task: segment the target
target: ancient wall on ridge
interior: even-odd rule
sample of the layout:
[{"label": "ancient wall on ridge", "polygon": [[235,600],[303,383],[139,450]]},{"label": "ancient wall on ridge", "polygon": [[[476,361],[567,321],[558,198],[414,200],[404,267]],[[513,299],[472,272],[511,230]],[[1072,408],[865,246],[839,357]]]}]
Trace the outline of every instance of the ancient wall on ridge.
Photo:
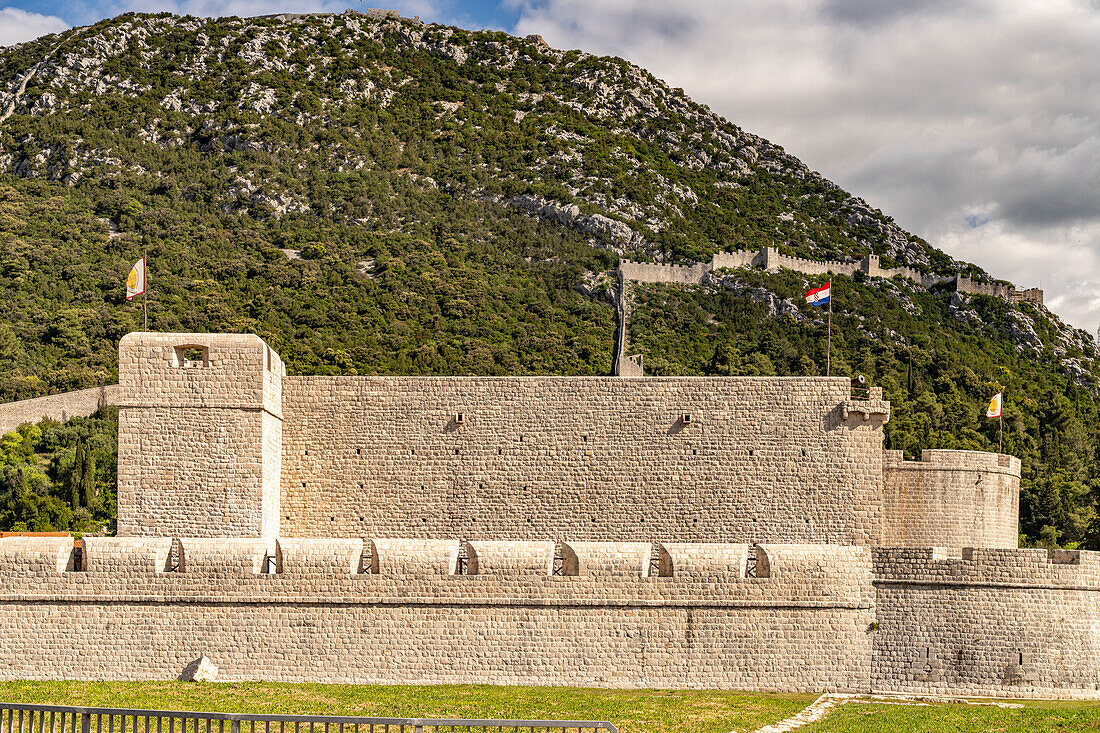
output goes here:
[{"label": "ancient wall on ridge", "polygon": [[[755,578],[736,572],[647,578],[642,572],[561,576],[533,573],[521,564],[484,560],[492,575],[452,575],[429,562],[419,565],[404,544],[377,542],[407,561],[393,564],[383,552],[379,574],[348,573],[348,541],[312,546],[300,540],[282,542],[284,574],[266,575],[253,572],[264,541],[228,542],[219,554],[216,539],[184,546],[183,572],[154,572],[165,548],[132,546],[110,554],[102,572],[64,572],[57,553],[34,551],[30,564],[0,564],[0,679],[174,679],[189,662],[205,654],[219,667],[219,679],[375,683],[477,683],[816,691],[867,689],[870,672],[869,626],[873,619],[868,548],[763,546],[771,576]],[[503,551],[519,557],[540,553],[514,547],[482,549],[484,553]],[[206,561],[190,562],[193,551]]]},{"label": "ancient wall on ridge", "polygon": [[882,545],[892,547],[911,547],[926,546],[1015,548],[1018,543],[1020,460],[1012,456],[974,451],[924,450],[921,461],[903,461],[901,451],[885,451],[883,465],[883,532]]},{"label": "ancient wall on ridge", "polygon": [[665,378],[289,377],[284,381],[281,522],[283,536],[410,536],[508,540],[569,538],[578,539],[711,541],[715,540],[811,542],[867,545],[879,542],[882,425],[889,405],[872,401],[866,412],[846,417],[849,380],[820,378]]},{"label": "ancient wall on ridge", "polygon": [[119,389],[118,385],[106,385],[102,387],[75,391],[0,404],[0,434],[16,429],[20,425],[27,422],[34,423],[48,417],[63,422],[72,417],[80,416],[85,417],[91,415],[104,405],[112,405],[117,403]]},{"label": "ancient wall on ridge", "polygon": [[874,550],[876,601],[872,685],[875,690],[1000,697],[1100,697],[1100,553],[1088,552],[1003,549],[968,549],[952,551],[925,548]]}]

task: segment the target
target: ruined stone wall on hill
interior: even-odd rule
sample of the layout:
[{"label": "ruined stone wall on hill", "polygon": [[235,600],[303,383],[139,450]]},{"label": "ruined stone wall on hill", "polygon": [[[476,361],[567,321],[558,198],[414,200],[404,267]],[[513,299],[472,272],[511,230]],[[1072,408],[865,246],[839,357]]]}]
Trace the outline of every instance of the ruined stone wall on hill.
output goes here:
[{"label": "ruined stone wall on hill", "polygon": [[965,548],[951,551],[925,548],[921,549],[884,549],[874,550],[877,630],[873,633],[874,649],[872,683],[875,690],[996,697],[1100,697],[1100,590],[1100,552]]},{"label": "ruined stone wall on hill", "polygon": [[1008,455],[974,451],[924,450],[920,461],[903,461],[901,451],[885,451],[883,465],[883,546],[913,547],[926,546],[1015,548],[1018,543],[1019,494],[1021,465],[1019,459]]},{"label": "ruined stone wall on hill", "polygon": [[342,536],[481,537],[506,540],[571,538],[576,539],[711,541],[724,538],[869,545],[880,541],[882,429],[889,404],[873,400],[864,412],[848,418],[849,382],[838,378],[696,378],[289,377],[284,380],[281,521],[283,536]]},{"label": "ruined stone wall on hill", "polygon": [[264,540],[181,540],[181,570],[160,572],[171,538],[110,549],[111,539],[88,546],[88,560],[97,571],[65,571],[72,541],[0,538],[0,679],[174,679],[187,664],[205,654],[218,666],[220,680],[314,681],[383,684],[475,683],[770,690],[778,691],[865,690],[870,682],[870,640],[866,631],[873,619],[868,548],[762,545],[757,566],[769,569],[766,577],[746,577],[744,563],[719,562],[707,548],[673,548],[676,558],[695,557],[696,563],[672,564],[669,576],[650,575],[649,558],[628,543],[573,544],[576,575],[550,575],[540,543],[479,545],[480,573],[454,575],[458,542],[372,541],[378,572],[350,572],[360,540],[280,540],[281,573],[265,574]]}]

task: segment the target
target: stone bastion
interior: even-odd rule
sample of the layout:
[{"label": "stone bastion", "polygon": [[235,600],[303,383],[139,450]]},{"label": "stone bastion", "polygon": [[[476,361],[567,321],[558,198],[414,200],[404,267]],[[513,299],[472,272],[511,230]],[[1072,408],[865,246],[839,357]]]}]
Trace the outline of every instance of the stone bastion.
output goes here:
[{"label": "stone bastion", "polygon": [[67,538],[0,538],[0,678],[167,679],[205,653],[227,679],[391,683],[467,682],[805,691],[909,691],[1021,697],[1100,697],[1100,558],[1095,553],[1016,549],[1020,462],[1012,456],[963,451],[926,451],[918,462],[882,448],[889,407],[875,387],[857,400],[846,378],[289,377],[278,355],[258,337],[245,335],[134,333],[120,343],[118,538],[86,538],[79,554]]}]

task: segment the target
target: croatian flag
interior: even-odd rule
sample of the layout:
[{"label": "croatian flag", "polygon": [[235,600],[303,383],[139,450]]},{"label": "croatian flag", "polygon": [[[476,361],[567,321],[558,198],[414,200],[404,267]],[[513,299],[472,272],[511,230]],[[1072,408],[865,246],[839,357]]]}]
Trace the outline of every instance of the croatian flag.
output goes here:
[{"label": "croatian flag", "polygon": [[806,302],[813,306],[819,306],[829,304],[830,300],[830,294],[831,280],[824,285],[818,288],[812,289],[805,293]]}]

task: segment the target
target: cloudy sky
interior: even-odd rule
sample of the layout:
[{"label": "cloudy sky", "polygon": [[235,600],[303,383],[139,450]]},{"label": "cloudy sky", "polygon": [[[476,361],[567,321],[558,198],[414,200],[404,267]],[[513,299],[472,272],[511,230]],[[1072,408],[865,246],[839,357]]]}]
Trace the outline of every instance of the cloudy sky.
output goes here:
[{"label": "cloudy sky", "polygon": [[[569,0],[390,0],[382,5],[432,21],[501,29],[521,35],[539,32],[552,46],[616,55],[636,62],[744,128],[768,138],[953,256],[974,262],[1021,287],[1043,285],[1048,306],[1074,325],[1095,331],[1100,321],[1100,0]],[[0,46],[132,10],[218,15],[373,7],[351,0],[11,0],[0,11]]]}]

